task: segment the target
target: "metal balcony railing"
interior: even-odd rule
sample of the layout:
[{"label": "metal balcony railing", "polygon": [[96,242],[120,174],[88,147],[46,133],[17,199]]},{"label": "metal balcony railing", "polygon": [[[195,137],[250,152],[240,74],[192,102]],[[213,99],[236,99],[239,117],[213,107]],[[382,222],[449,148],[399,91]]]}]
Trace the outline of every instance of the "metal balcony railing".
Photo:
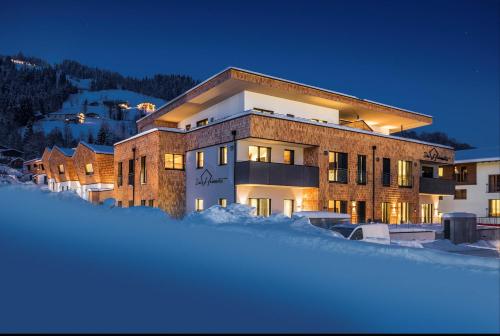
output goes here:
[{"label": "metal balcony railing", "polygon": [[235,163],[235,184],[254,184],[277,185],[288,186],[311,187],[319,187],[319,168],[314,166],[296,165],[269,162],[247,161],[243,161]]},{"label": "metal balcony railing", "polygon": [[456,184],[455,180],[439,178],[420,177],[419,184],[419,191],[420,193],[440,195],[454,195],[455,189],[455,184]]}]

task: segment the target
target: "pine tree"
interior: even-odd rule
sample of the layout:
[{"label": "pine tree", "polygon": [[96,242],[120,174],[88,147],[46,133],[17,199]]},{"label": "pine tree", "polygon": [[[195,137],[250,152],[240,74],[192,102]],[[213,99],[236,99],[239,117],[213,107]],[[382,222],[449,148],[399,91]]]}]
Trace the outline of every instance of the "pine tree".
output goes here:
[{"label": "pine tree", "polygon": [[94,135],[93,137],[93,133],[90,129],[88,132],[87,143],[92,144],[95,142]]}]

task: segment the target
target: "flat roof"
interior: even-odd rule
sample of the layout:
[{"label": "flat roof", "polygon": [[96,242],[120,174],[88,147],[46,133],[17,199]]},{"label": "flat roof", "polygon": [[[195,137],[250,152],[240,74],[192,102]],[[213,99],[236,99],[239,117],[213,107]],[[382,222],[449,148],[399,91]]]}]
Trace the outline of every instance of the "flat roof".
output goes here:
[{"label": "flat roof", "polygon": [[156,111],[138,120],[138,125],[148,125],[157,119],[168,121],[177,122],[242,91],[250,91],[331,108],[339,109],[341,119],[353,120],[357,118],[387,127],[395,132],[400,131],[402,126],[406,129],[432,124],[432,117],[428,115],[337,92],[256,72],[235,67],[228,67],[168,102]]}]

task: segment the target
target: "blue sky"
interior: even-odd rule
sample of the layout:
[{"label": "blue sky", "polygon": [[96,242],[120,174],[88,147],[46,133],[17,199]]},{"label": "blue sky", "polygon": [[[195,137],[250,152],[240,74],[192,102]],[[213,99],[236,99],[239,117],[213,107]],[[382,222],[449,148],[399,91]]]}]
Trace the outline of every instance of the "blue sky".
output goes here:
[{"label": "blue sky", "polygon": [[461,1],[242,1],[49,1],[28,1],[2,2],[0,14],[0,54],[24,53],[54,62],[68,59],[138,77],[158,73],[181,73],[202,80],[231,65],[297,81],[416,111],[434,116],[434,125],[420,130],[441,130],[458,139],[481,147],[499,144],[500,79],[499,74],[500,2],[487,0]]}]

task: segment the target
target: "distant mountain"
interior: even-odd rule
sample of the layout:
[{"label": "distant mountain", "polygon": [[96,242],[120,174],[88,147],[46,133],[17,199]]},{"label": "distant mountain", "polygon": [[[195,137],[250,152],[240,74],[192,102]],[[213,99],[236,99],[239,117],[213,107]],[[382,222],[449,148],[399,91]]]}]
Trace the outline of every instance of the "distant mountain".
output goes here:
[{"label": "distant mountain", "polygon": [[[74,61],[66,60],[59,64],[52,65],[39,58],[26,56],[20,53],[12,56],[0,56],[0,144],[24,151],[25,158],[29,159],[40,155],[46,145],[72,146],[80,140],[111,143],[135,133],[135,120],[144,113],[135,106],[144,102],[151,103],[157,107],[196,85],[197,81],[186,75],[158,75],[142,78],[125,77],[118,73],[86,66]],[[82,124],[74,122],[80,112],[89,113],[90,117]],[[59,120],[54,120],[58,113],[66,116]],[[92,115],[93,109],[100,112]]]}]

